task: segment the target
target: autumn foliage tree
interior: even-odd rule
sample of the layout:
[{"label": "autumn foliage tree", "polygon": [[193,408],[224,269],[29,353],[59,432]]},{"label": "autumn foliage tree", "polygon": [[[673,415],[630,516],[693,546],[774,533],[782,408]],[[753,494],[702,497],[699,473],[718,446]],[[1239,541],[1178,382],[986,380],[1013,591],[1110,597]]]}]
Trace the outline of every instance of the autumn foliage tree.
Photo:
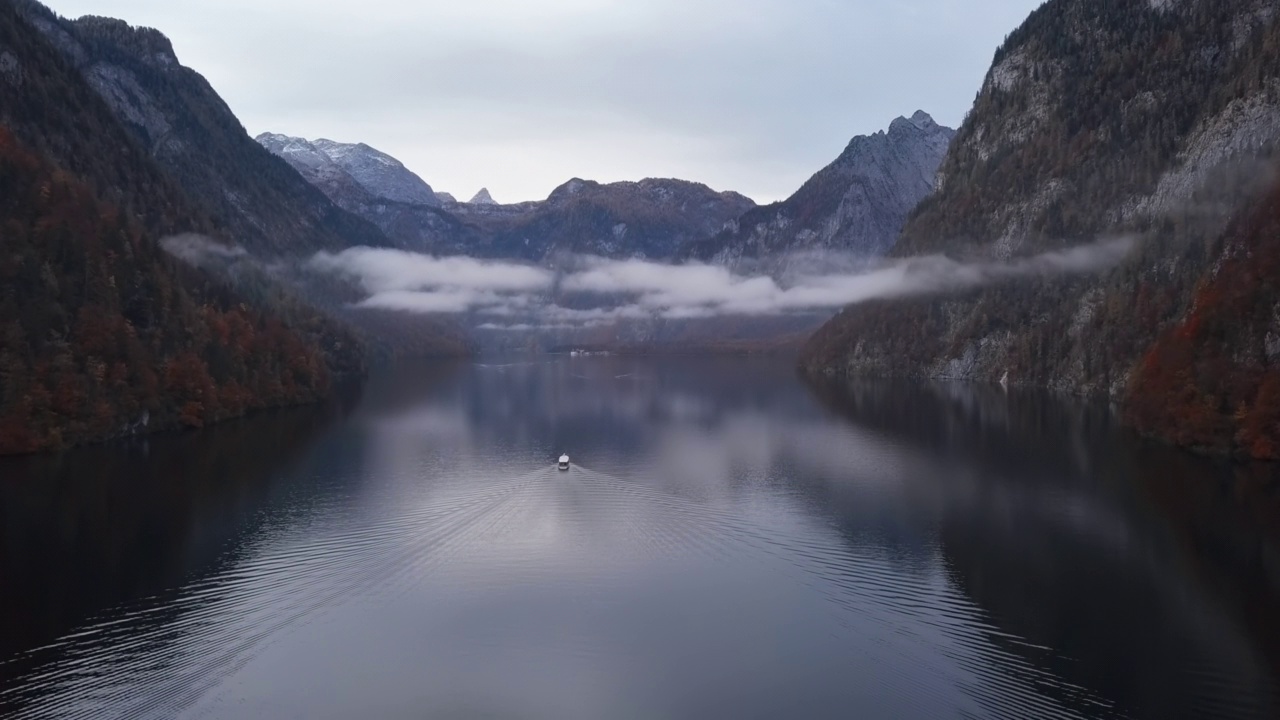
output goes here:
[{"label": "autumn foliage tree", "polygon": [[[1258,11],[1265,3],[1180,0],[1174,9],[1166,4],[1101,0],[1048,0],[1000,47],[986,81],[942,164],[938,190],[914,210],[890,255],[903,258],[941,253],[958,260],[1016,262],[1111,238],[1134,238],[1132,250],[1114,266],[1089,275],[1033,274],[967,291],[850,306],[815,334],[801,355],[806,369],[823,373],[948,377],[1042,387],[1127,401],[1143,429],[1183,444],[1266,454],[1266,399],[1257,396],[1280,341],[1267,343],[1270,281],[1255,260],[1223,252],[1222,233],[1235,211],[1266,195],[1280,141],[1273,125],[1251,119],[1271,117],[1280,89],[1280,16]],[[1242,220],[1235,231],[1267,251]]]},{"label": "autumn foliage tree", "polygon": [[1220,242],[1221,257],[1197,285],[1192,308],[1180,322],[1165,331],[1146,353],[1134,374],[1126,404],[1127,417],[1142,431],[1170,439],[1179,444],[1222,452],[1233,452],[1263,459],[1280,459],[1280,184],[1232,224]]},{"label": "autumn foliage tree", "polygon": [[112,205],[98,199],[90,187],[23,146],[6,127],[0,126],[0,229],[4,248],[0,263],[0,453],[29,452],[176,425],[195,427],[260,408],[313,401],[328,392],[329,372],[319,350],[283,322],[240,303],[232,293],[195,270],[173,262],[145,230]]}]

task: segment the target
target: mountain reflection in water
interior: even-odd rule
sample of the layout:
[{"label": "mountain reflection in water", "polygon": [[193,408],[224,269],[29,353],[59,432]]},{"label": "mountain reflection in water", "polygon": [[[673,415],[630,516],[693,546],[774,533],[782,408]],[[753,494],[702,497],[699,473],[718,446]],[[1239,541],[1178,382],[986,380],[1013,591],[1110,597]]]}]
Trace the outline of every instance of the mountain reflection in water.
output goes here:
[{"label": "mountain reflection in water", "polygon": [[[1104,409],[1039,393],[960,385],[871,382],[805,384],[786,364],[764,360],[569,358],[530,362],[408,366],[378,376],[342,403],[269,415],[196,433],[0,463],[0,563],[6,603],[0,642],[0,717],[719,717],[1274,717],[1280,705],[1280,502],[1270,468],[1236,468],[1139,441],[1117,427]],[[561,451],[575,459],[570,473],[554,469]]]}]

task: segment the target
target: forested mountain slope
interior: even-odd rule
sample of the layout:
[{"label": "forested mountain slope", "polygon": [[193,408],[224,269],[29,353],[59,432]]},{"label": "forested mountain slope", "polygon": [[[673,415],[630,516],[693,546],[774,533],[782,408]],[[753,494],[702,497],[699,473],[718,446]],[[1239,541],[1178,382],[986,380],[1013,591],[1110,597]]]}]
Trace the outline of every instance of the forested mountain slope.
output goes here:
[{"label": "forested mountain slope", "polygon": [[1118,399],[1129,397],[1131,375],[1158,335],[1182,317],[1205,270],[1221,260],[1222,234],[1229,220],[1268,187],[1280,131],[1280,31],[1275,0],[1184,0],[1174,3],[1049,0],[1001,47],[973,108],[941,165],[939,188],[913,214],[891,254],[900,257],[943,252],[955,257],[991,261],[1021,258],[1106,237],[1129,235],[1137,239],[1133,253],[1117,268],[1098,276],[1068,278],[1049,275],[949,295],[849,307],[816,334],[806,349],[803,364],[817,372],[969,378],[1046,386],[1082,393],[1107,393]]},{"label": "forested mountain slope", "polygon": [[1126,406],[1128,416],[1140,430],[1185,445],[1219,451],[1238,451],[1261,459],[1280,460],[1280,182],[1259,201],[1242,212],[1214,248],[1216,260],[1197,285],[1189,311],[1179,322],[1166,329],[1146,353],[1134,374]]},{"label": "forested mountain slope", "polygon": [[0,0],[0,229],[4,252],[0,260],[0,452],[33,451],[182,424],[199,425],[262,407],[314,400],[327,392],[332,372],[358,371],[363,362],[354,339],[337,326],[299,307],[261,309],[244,301],[213,280],[170,259],[160,247],[159,238],[175,232],[221,233],[216,222],[205,216],[150,158],[74,68],[23,20],[9,0]]},{"label": "forested mountain slope", "polygon": [[386,246],[390,243],[376,227],[334,205],[324,195],[252,139],[228,107],[201,75],[179,62],[168,39],[155,29],[133,27],[121,20],[89,16],[74,20],[61,19],[35,0],[13,0],[23,16],[47,38],[95,91],[146,151],[208,216],[217,221],[237,243],[258,255],[298,255],[322,249],[335,250],[354,245]]}]

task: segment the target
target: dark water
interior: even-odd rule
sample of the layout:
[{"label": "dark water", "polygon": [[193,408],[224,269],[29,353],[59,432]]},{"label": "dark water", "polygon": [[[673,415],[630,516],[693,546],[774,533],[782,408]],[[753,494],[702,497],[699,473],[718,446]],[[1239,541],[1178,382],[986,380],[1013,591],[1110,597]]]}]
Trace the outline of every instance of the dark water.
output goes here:
[{"label": "dark water", "polygon": [[[0,464],[0,717],[171,718],[745,718],[749,717],[1276,718],[1280,712],[1280,494],[1268,468],[1234,469],[1136,441],[1113,426],[1104,412],[1038,395],[963,386],[882,384],[806,388],[785,365],[765,362],[568,359],[537,364],[403,368],[329,407],[292,411],[192,434]],[[562,474],[551,463],[565,449],[577,464]]]}]

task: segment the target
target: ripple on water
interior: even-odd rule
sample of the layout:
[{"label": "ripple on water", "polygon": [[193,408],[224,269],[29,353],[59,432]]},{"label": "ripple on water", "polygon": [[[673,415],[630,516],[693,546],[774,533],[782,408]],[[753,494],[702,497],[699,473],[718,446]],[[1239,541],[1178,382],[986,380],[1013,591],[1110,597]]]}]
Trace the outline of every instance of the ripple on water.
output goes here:
[{"label": "ripple on water", "polygon": [[[573,665],[604,665],[627,653],[607,631],[589,624],[633,606],[619,597],[639,590],[636,578],[653,571],[705,573],[708,584],[743,573],[763,596],[773,592],[810,595],[821,620],[804,619],[805,627],[821,626],[833,650],[824,658],[840,664],[853,680],[872,675],[881,706],[929,718],[945,711],[971,716],[1056,718],[1124,716],[1095,692],[1070,684],[1007,647],[1021,640],[1003,634],[948,580],[938,557],[908,573],[871,548],[853,547],[816,523],[776,522],[678,496],[590,468],[577,466],[565,474],[550,466],[516,477],[451,482],[402,504],[356,513],[336,504],[316,506],[294,532],[274,525],[240,547],[218,571],[196,578],[173,593],[124,607],[30,655],[55,658],[0,693],[0,702],[20,701],[22,718],[173,718],[204,698],[203,714],[232,714],[214,689],[248,668],[265,653],[342,605],[348,613],[373,613],[432,594],[456,592],[475,597],[524,591],[532,610],[558,622],[556,652]],[[489,649],[528,664],[545,663],[547,648],[535,642],[514,646],[503,635],[512,628],[501,624],[474,635],[476,653]],[[1200,707],[1205,713],[1242,714],[1245,704]],[[732,612],[734,599],[695,600],[703,610],[719,603]],[[576,595],[567,600],[553,590],[570,578]],[[764,617],[753,605],[744,602],[746,619]],[[1232,688],[1229,678],[1207,678]],[[572,614],[555,603],[572,603]]]}]

